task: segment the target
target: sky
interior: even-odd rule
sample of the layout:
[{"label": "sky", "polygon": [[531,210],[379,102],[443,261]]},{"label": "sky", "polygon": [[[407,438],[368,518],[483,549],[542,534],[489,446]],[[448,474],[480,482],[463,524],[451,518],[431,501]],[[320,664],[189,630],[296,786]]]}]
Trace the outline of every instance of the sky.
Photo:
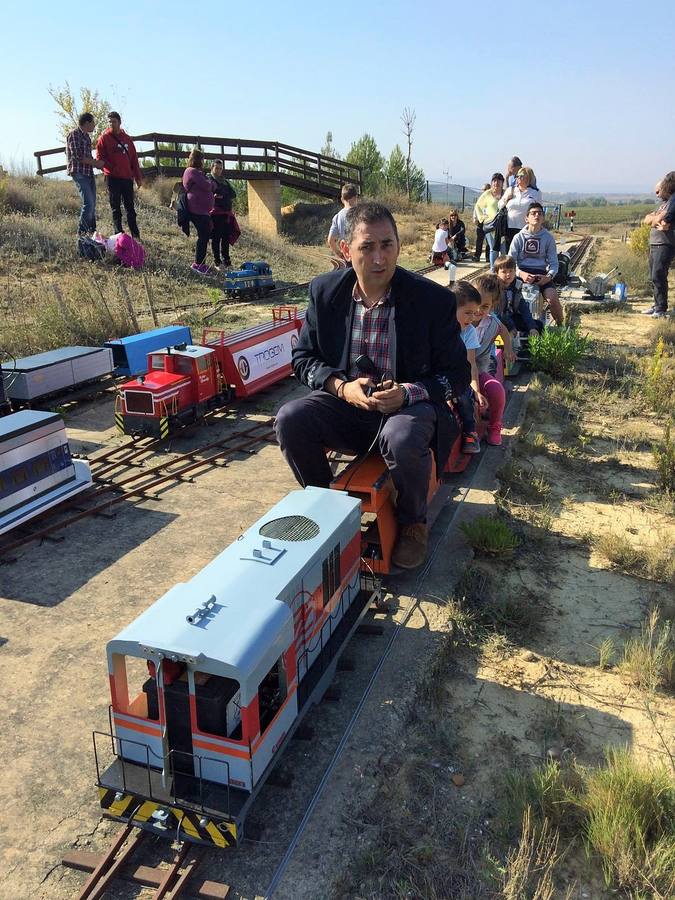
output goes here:
[{"label": "sky", "polygon": [[216,3],[206,0],[193,7],[169,0],[159,3],[138,0],[101,7],[68,1],[34,0],[15,5],[3,18],[3,53],[0,59],[0,161],[9,170],[33,168],[33,151],[60,145],[50,88],[69,84],[76,94],[82,85],[99,91],[120,113],[129,134],[157,131],[274,140],[319,152],[329,130],[342,156],[365,131],[373,136],[385,157],[404,139],[400,117],[405,106],[414,109],[413,158],[430,180],[480,186],[515,153],[533,168],[544,191],[652,192],[655,180],[675,167],[675,9],[673,0],[566,0],[541,0],[509,5],[491,0],[437,3],[396,0],[378,4],[354,0],[328,3],[296,2]]}]

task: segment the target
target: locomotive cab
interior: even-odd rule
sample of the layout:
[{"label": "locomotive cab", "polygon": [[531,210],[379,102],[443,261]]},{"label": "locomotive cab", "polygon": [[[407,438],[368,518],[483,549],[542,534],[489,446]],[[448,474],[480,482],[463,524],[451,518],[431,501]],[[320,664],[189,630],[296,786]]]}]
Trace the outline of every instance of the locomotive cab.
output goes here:
[{"label": "locomotive cab", "polygon": [[148,354],[148,371],[146,375],[127,382],[121,387],[116,407],[116,424],[121,433],[150,435],[164,438],[169,432],[171,422],[188,422],[217,403],[223,395],[221,368],[217,362],[216,354],[212,348],[183,344],[173,348],[169,347]]}]

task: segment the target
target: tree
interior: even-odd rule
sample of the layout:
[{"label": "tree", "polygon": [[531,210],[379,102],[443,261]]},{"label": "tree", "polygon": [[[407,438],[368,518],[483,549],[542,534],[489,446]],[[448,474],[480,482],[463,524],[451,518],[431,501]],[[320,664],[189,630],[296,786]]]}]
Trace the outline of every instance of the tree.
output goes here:
[{"label": "tree", "polygon": [[414,201],[421,201],[425,199],[426,189],[426,179],[423,170],[412,162],[408,163],[399,145],[395,145],[384,167],[384,178],[388,189],[407,196]]},{"label": "tree", "polygon": [[412,135],[414,128],[416,117],[415,111],[405,107],[401,119],[403,126],[403,132],[406,137],[407,145],[406,170],[406,191],[409,201],[411,198],[411,175],[412,153]]},{"label": "tree", "polygon": [[78,126],[79,116],[84,112],[90,112],[95,118],[95,129],[92,135],[92,143],[95,144],[99,136],[108,126],[107,117],[112,107],[108,101],[100,97],[99,92],[83,86],[80,90],[79,104],[76,99],[67,81],[63,87],[49,87],[48,91],[57,106],[56,115],[59,120],[58,129],[60,138],[65,142],[68,133]]},{"label": "tree", "polygon": [[331,131],[329,130],[326,135],[325,142],[321,149],[320,153],[325,156],[331,157],[337,159],[342,159],[339,153],[336,149],[333,143],[333,136]]},{"label": "tree", "polygon": [[360,139],[352,144],[346,158],[347,162],[360,166],[362,170],[362,194],[373,196],[377,195],[383,179],[383,168],[385,161],[378,149],[373,137],[365,133]]}]

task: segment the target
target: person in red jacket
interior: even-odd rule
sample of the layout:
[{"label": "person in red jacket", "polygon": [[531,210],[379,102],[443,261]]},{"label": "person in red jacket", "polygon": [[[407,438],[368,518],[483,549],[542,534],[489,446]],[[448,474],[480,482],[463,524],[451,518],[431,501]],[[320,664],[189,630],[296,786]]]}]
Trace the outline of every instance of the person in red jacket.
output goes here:
[{"label": "person in red jacket", "polygon": [[140,239],[134,203],[134,181],[139,188],[143,183],[136,150],[132,140],[121,127],[121,118],[118,112],[111,111],[108,116],[110,127],[99,137],[96,149],[97,157],[103,164],[103,171],[106,178],[115,233],[123,232],[122,223],[121,204],[123,200],[128,226],[133,238]]}]

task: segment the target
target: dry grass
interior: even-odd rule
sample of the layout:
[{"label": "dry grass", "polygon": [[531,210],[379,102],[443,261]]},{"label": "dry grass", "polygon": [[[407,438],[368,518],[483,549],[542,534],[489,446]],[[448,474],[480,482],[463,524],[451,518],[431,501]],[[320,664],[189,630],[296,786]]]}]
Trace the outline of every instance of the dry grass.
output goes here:
[{"label": "dry grass", "polygon": [[669,583],[675,583],[675,555],[672,549],[667,547],[663,549],[657,546],[635,546],[629,539],[622,535],[607,533],[593,539],[595,550],[604,558],[614,566],[624,572],[658,582]]},{"label": "dry grass", "polygon": [[618,667],[619,671],[629,680],[639,688],[652,693],[661,688],[671,690],[675,689],[675,635],[671,621],[662,621],[658,610],[653,610],[647,620],[643,623],[640,636],[625,643],[623,650],[623,658]]}]

